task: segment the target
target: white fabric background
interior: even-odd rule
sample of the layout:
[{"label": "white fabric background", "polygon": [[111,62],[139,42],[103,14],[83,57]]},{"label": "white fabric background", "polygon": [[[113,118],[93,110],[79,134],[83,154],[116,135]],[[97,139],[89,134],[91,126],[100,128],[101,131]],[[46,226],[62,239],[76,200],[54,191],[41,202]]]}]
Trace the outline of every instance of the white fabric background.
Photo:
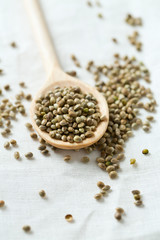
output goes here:
[{"label": "white fabric background", "polygon": [[[61,150],[51,151],[50,157],[43,157],[37,148],[39,143],[33,141],[24,125],[29,119],[19,115],[12,128],[13,136],[18,141],[18,150],[22,156],[22,161],[16,161],[13,156],[15,149],[5,150],[2,145],[6,141],[1,135],[0,140],[0,198],[6,201],[6,208],[0,210],[0,240],[23,240],[27,239],[38,240],[137,240],[160,240],[160,155],[159,151],[160,135],[159,107],[157,107],[156,120],[153,124],[150,133],[146,134],[141,130],[135,131],[135,136],[128,141],[125,148],[126,158],[121,164],[118,180],[110,180],[107,174],[96,167],[95,158],[99,155],[96,151],[90,155],[91,161],[86,165],[80,162],[80,158],[85,154],[82,150],[80,153],[69,151],[73,160],[69,163],[63,162],[63,156],[67,153]],[[86,1],[76,0],[42,0],[42,4],[50,30],[52,34],[60,62],[65,71],[75,69],[80,79],[94,86],[91,75],[84,69],[76,69],[69,57],[71,53],[75,53],[84,68],[88,60],[93,59],[99,64],[112,63],[114,53],[118,52],[122,54],[135,55],[140,60],[144,61],[151,71],[152,82],[150,86],[158,103],[160,98],[159,90],[160,82],[160,36],[159,32],[160,16],[160,0],[115,0],[109,1],[101,0],[102,8],[94,7],[90,8],[86,5]],[[27,85],[26,91],[35,94],[40,85],[44,82],[46,76],[38,48],[34,40],[29,22],[24,8],[23,1],[0,0],[0,68],[4,69],[5,74],[0,79],[0,87],[10,82],[12,89],[8,96],[15,95],[20,89],[18,82],[25,81]],[[139,54],[129,43],[126,36],[132,33],[134,29],[125,23],[124,19],[127,13],[142,17],[145,26],[138,28],[143,45],[143,51]],[[99,191],[96,184],[99,179],[112,186],[112,192],[101,202],[97,202],[92,196]],[[144,207],[140,208],[134,206],[131,190],[140,189],[143,197]],[[116,206],[124,207],[126,213],[122,222],[118,222],[113,218]],[[26,235],[20,228],[26,224],[31,225],[33,232]],[[73,214],[75,222],[71,224],[65,221],[64,216],[69,213]],[[34,154],[34,160],[26,160],[23,154],[31,150]],[[39,197],[38,193],[41,188],[45,190],[48,198],[44,200]],[[129,158],[137,158],[137,168],[132,167],[129,163]],[[149,156],[144,156],[140,153],[143,148],[148,148],[150,152]],[[12,40],[18,44],[18,49],[12,49],[9,45]],[[99,11],[105,16],[103,20],[96,18]],[[115,36],[119,42],[116,46],[110,39]],[[141,117],[145,119],[146,113],[142,112]],[[25,102],[27,109],[29,109],[29,103]]]}]

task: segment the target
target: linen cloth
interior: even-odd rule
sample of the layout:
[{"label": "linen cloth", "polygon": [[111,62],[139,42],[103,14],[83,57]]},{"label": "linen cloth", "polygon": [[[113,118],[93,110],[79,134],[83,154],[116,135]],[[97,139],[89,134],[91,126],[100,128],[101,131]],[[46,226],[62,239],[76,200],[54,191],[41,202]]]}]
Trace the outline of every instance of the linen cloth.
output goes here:
[{"label": "linen cloth", "polygon": [[[0,209],[0,240],[23,240],[27,239],[36,240],[140,240],[160,240],[160,155],[159,151],[160,135],[159,105],[154,115],[156,119],[153,124],[150,133],[146,133],[140,130],[134,132],[134,137],[130,138],[125,145],[125,159],[121,164],[120,176],[115,180],[111,180],[108,175],[96,166],[95,160],[99,153],[95,151],[89,155],[90,162],[85,164],[80,161],[81,157],[85,155],[84,151],[79,152],[58,150],[50,152],[50,156],[44,157],[38,150],[38,142],[32,140],[24,124],[29,121],[29,116],[25,117],[18,115],[17,121],[13,123],[12,134],[8,139],[15,138],[18,143],[18,147],[7,150],[2,147],[6,139],[0,135],[0,198],[6,201],[6,207]],[[113,60],[113,54],[117,52],[123,55],[135,56],[150,69],[152,82],[150,86],[158,103],[160,99],[159,89],[160,67],[160,35],[159,31],[160,17],[160,0],[115,0],[109,1],[101,0],[101,7],[96,6],[93,0],[93,7],[88,7],[85,0],[42,0],[41,2],[49,28],[53,38],[58,57],[64,71],[77,70],[79,79],[93,86],[94,82],[92,77],[85,69],[87,62],[92,59],[98,64],[111,64]],[[12,100],[14,95],[20,91],[19,82],[24,80],[27,86],[25,92],[34,94],[43,83],[46,77],[39,50],[34,39],[23,1],[1,0],[0,9],[0,68],[4,69],[4,75],[0,77],[0,87],[8,83],[11,85],[11,91],[4,93]],[[100,180],[111,186],[112,191],[101,201],[97,202],[93,196],[100,191],[95,183]],[[127,38],[134,30],[138,30],[143,46],[142,52],[137,52],[134,47],[130,45]],[[123,22],[127,13],[143,18],[143,27],[132,27]],[[136,207],[131,193],[132,189],[140,189],[144,203],[144,207]],[[126,213],[120,223],[114,217],[115,207],[123,207]],[[76,54],[83,68],[76,68],[70,59],[70,54]],[[74,223],[67,223],[63,217],[67,214],[73,214]],[[23,232],[22,226],[27,224],[31,226],[32,231],[29,235]],[[29,151],[34,152],[34,160],[27,160],[23,155]],[[38,193],[42,188],[46,191],[47,199],[41,199]],[[14,151],[19,151],[21,156],[20,162],[13,158]],[[130,158],[137,158],[137,167],[131,166],[129,162]],[[73,159],[68,163],[64,162],[63,157],[69,153]],[[145,156],[140,152],[145,148],[149,148],[150,154]],[[18,47],[14,49],[9,46],[12,41],[16,42]],[[141,116],[144,121],[147,113],[141,110]],[[98,19],[97,13],[103,13],[104,19]],[[118,44],[114,44],[111,40],[114,37],[118,39]],[[30,102],[24,101],[25,106],[29,110]]]}]

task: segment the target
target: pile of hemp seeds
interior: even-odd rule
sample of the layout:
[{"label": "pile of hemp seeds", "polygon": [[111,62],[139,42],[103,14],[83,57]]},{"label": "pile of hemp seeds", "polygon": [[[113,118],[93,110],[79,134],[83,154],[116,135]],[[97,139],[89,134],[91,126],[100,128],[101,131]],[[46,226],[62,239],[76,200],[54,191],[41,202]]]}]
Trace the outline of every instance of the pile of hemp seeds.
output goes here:
[{"label": "pile of hemp seeds", "polygon": [[50,137],[64,142],[75,143],[73,142],[79,143],[83,141],[84,139],[89,138],[94,136],[94,132],[96,129],[100,121],[104,121],[105,117],[101,116],[97,100],[92,94],[84,94],[78,86],[76,87],[65,87],[63,88],[57,87],[52,91],[48,92],[45,96],[41,96],[40,98],[36,100],[35,113],[35,121],[40,130],[48,133]]}]

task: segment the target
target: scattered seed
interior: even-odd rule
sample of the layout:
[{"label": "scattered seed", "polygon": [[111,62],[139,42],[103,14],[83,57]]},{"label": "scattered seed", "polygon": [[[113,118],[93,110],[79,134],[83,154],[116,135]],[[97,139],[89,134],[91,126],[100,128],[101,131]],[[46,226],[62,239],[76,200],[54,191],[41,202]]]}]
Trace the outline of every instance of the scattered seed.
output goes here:
[{"label": "scattered seed", "polygon": [[89,162],[90,158],[89,160],[89,157],[85,156],[81,158],[81,162],[85,163]]},{"label": "scattered seed", "polygon": [[140,191],[138,190],[132,190],[132,193],[133,195],[140,194]]},{"label": "scattered seed", "polygon": [[10,46],[11,44],[11,47],[16,48],[17,46],[15,42],[11,42]]},{"label": "scattered seed", "polygon": [[149,127],[144,125],[143,128],[144,131],[148,132],[150,129]]},{"label": "scattered seed", "polygon": [[26,232],[30,232],[31,231],[31,227],[29,225],[25,225],[25,227],[24,225],[22,229]]},{"label": "scattered seed", "polygon": [[112,179],[116,178],[117,176],[117,172],[116,171],[112,171],[109,173],[109,177]]},{"label": "scattered seed", "polygon": [[37,148],[40,150],[41,150],[41,151],[46,149],[46,145],[41,145]]},{"label": "scattered seed", "polygon": [[117,43],[117,39],[116,38],[112,38],[112,41],[115,43]]},{"label": "scattered seed", "polygon": [[71,160],[71,156],[70,155],[66,155],[64,158],[64,162],[65,161],[67,162]]},{"label": "scattered seed", "polygon": [[65,217],[66,221],[71,222],[73,221],[73,218],[71,214],[67,214]]},{"label": "scattered seed", "polygon": [[130,159],[130,164],[135,164],[136,163],[136,159]]},{"label": "scattered seed", "polygon": [[107,191],[110,190],[111,187],[108,185],[106,185],[103,187],[102,188],[103,191]]},{"label": "scattered seed", "polygon": [[25,157],[28,158],[32,158],[33,157],[33,153],[31,152],[29,152],[25,154]]},{"label": "scattered seed", "polygon": [[39,194],[43,199],[46,195],[46,194],[44,190],[41,190],[39,193]]},{"label": "scattered seed", "polygon": [[98,200],[102,198],[102,194],[100,193],[97,194],[93,197]]},{"label": "scattered seed", "polygon": [[10,90],[10,85],[8,84],[4,86],[5,91],[6,90]]},{"label": "scattered seed", "polygon": [[76,71],[71,71],[69,72],[65,72],[69,75],[75,77],[77,75]]},{"label": "scattered seed", "polygon": [[138,200],[133,203],[137,206],[143,205],[141,204],[144,203],[140,200]]},{"label": "scattered seed", "polygon": [[93,4],[89,1],[87,1],[87,5],[91,7],[92,5]]},{"label": "scattered seed", "polygon": [[98,16],[97,14],[98,18],[101,18],[102,20],[103,16],[101,13],[98,13]]},{"label": "scattered seed", "polygon": [[33,132],[34,133],[30,133],[31,138],[36,139],[38,138],[37,134]]},{"label": "scattered seed", "polygon": [[150,121],[153,121],[154,119],[154,117],[152,116],[147,116],[146,119]]},{"label": "scattered seed", "polygon": [[121,220],[122,216],[120,215],[122,214],[116,211],[114,215],[114,216],[118,221]]},{"label": "scattered seed", "polygon": [[17,143],[16,140],[12,139],[10,141],[10,145],[11,143],[14,147]]},{"label": "scattered seed", "polygon": [[15,159],[19,159],[20,157],[20,156],[19,152],[16,151],[15,153],[14,151],[14,155]]},{"label": "scattered seed", "polygon": [[104,190],[103,187],[105,187],[105,185],[102,181],[98,181],[97,184],[98,187]]},{"label": "scattered seed", "polygon": [[10,143],[9,142],[5,142],[4,144],[4,148],[9,148],[10,147]]},{"label": "scattered seed", "polygon": [[19,85],[24,88],[25,86],[25,82],[20,82]]},{"label": "scattered seed", "polygon": [[116,211],[121,214],[122,214],[124,213],[124,209],[120,207],[116,208]]},{"label": "scattered seed", "polygon": [[28,123],[26,123],[25,126],[30,130],[32,130],[32,124]]},{"label": "scattered seed", "polygon": [[141,198],[142,197],[138,194],[134,195],[134,197],[135,200],[140,200]]},{"label": "scattered seed", "polygon": [[5,203],[5,201],[1,200],[0,201],[0,207],[4,207]]},{"label": "scattered seed", "polygon": [[45,149],[41,151],[42,154],[47,155],[49,154],[49,151],[46,149]]},{"label": "scattered seed", "polygon": [[28,101],[32,100],[32,95],[31,94],[27,94],[25,97],[27,101],[28,99]]},{"label": "scattered seed", "polygon": [[142,152],[144,154],[148,154],[149,152],[149,150],[147,149],[143,149]]}]

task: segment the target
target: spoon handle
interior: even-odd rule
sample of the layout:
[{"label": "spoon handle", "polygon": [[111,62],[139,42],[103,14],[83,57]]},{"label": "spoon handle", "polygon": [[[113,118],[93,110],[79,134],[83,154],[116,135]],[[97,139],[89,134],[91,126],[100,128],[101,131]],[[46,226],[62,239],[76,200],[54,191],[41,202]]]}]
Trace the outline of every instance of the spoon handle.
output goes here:
[{"label": "spoon handle", "polygon": [[35,36],[40,48],[46,70],[48,74],[49,76],[54,69],[55,68],[60,68],[55,51],[53,45],[52,40],[45,21],[40,5],[38,0],[25,0],[26,9],[28,10],[28,14],[31,21],[31,22]]}]

